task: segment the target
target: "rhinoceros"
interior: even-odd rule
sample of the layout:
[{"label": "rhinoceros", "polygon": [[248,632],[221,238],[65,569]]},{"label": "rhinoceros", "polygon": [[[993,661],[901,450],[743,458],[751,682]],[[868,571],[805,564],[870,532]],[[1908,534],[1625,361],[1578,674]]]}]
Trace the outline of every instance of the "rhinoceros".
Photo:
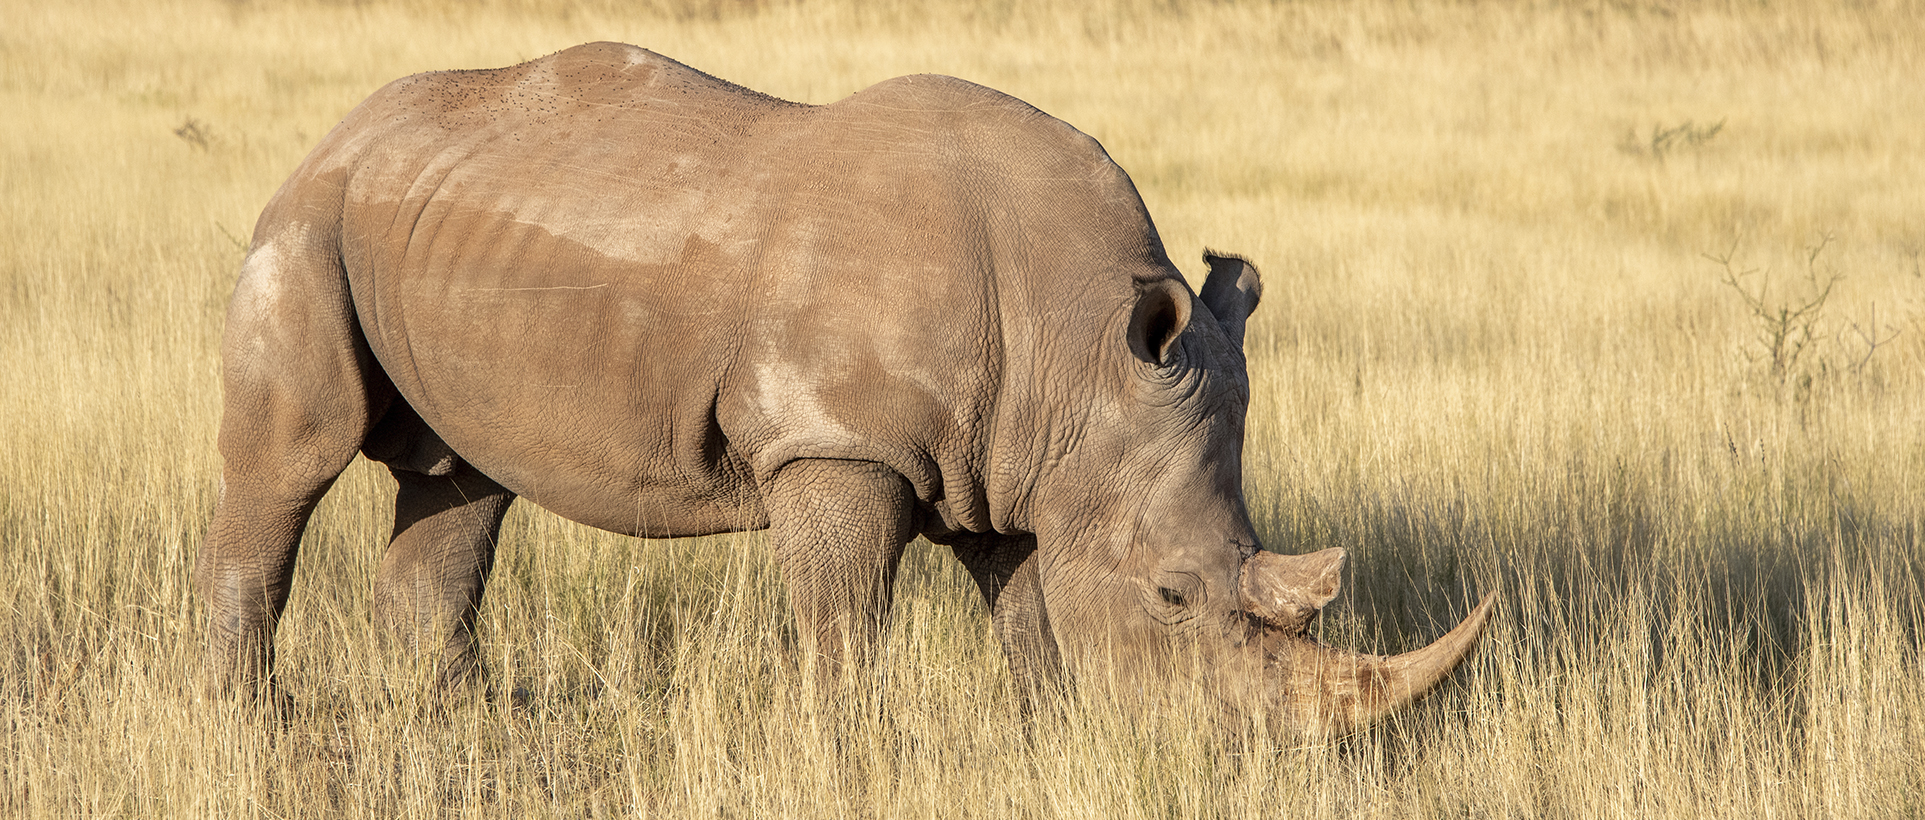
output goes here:
[{"label": "rhinoceros", "polygon": [[951,77],[920,75],[885,81],[830,105],[802,105],[759,94],[634,46],[595,42],[505,69],[422,73],[392,83],[349,112],[275,194],[259,219],[229,307],[223,341],[222,491],[195,572],[208,615],[205,675],[215,693],[272,692],[273,640],[304,528],[318,501],[358,452],[389,467],[396,482],[393,536],[377,572],[376,608],[395,636],[451,682],[477,675],[473,628],[503,514],[516,496],[585,525],[649,539],[768,529],[806,655],[819,670],[862,668],[883,635],[899,557],[918,534],[950,548],[978,583],[1014,677],[1029,692],[1092,675],[1140,681],[1141,692],[1188,674],[1206,676],[1227,714],[1257,717],[1292,735],[1333,735],[1368,723],[1425,693],[1452,672],[1478,640],[1492,606],[1489,595],[1448,635],[1413,653],[1386,658],[1327,648],[1305,630],[1337,592],[1345,554],[1337,549],[1292,556],[1261,550],[1241,493],[1241,458],[1248,390],[1242,339],[1261,290],[1258,269],[1237,255],[1208,253],[1205,284],[1193,292],[1170,260],[1131,180],[1093,139],[1015,98]]}]

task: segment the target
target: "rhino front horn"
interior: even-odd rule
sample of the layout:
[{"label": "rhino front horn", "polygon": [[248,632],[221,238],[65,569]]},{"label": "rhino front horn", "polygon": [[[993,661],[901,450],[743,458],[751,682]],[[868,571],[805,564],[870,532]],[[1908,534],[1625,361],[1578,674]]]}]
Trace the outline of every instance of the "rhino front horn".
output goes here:
[{"label": "rhino front horn", "polygon": [[1495,593],[1488,594],[1459,625],[1430,645],[1412,652],[1388,657],[1345,651],[1323,645],[1304,634],[1306,624],[1335,595],[1345,555],[1339,548],[1301,556],[1260,553],[1248,560],[1239,586],[1244,607],[1264,626],[1268,674],[1277,676],[1277,701],[1270,705],[1295,733],[1309,737],[1335,737],[1367,726],[1409,705],[1435,688],[1470,655],[1482,634],[1495,603]]},{"label": "rhino front horn", "polygon": [[1488,594],[1460,625],[1427,647],[1403,654],[1389,657],[1347,652],[1305,640],[1292,666],[1299,671],[1293,691],[1311,702],[1299,704],[1300,723],[1308,734],[1325,737],[1338,736],[1368,726],[1409,705],[1435,688],[1468,657],[1480,638],[1495,602],[1495,593]]}]

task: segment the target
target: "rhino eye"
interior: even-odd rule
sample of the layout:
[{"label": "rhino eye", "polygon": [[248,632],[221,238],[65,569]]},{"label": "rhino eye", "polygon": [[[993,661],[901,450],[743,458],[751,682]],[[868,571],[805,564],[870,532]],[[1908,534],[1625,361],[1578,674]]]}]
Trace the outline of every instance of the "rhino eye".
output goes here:
[{"label": "rhino eye", "polygon": [[1207,586],[1194,573],[1179,571],[1159,572],[1160,577],[1139,580],[1140,600],[1147,614],[1152,620],[1171,626],[1187,621],[1200,614],[1209,597]]}]

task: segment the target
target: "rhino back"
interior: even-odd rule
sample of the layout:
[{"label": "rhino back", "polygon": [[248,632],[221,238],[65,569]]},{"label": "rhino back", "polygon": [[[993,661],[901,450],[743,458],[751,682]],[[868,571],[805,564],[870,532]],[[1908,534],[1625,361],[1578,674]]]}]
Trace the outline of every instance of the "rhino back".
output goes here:
[{"label": "rhino back", "polygon": [[[956,528],[988,529],[999,490],[991,438],[1013,416],[999,405],[1009,364],[1006,314],[1014,307],[1031,336],[1044,322],[1051,284],[1033,270],[1057,266],[1035,243],[1093,190],[1106,205],[1142,211],[1133,190],[1092,141],[1016,100],[951,78],[902,77],[827,106],[799,106],[740,88],[635,47],[593,43],[508,69],[422,74],[393,83],[348,116],[262,216],[286,222],[338,230],[341,256],[367,343],[402,395],[459,455],[514,491],[568,517],[608,529],[646,535],[683,535],[763,526],[754,484],[797,457],[882,461],[911,479],[920,497]],[[1075,188],[1037,211],[1037,183]]]}]

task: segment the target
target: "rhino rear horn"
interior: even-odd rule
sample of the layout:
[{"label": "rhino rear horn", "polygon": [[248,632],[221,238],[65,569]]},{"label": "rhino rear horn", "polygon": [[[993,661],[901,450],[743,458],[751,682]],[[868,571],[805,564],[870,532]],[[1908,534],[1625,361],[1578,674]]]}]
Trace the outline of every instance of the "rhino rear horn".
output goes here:
[{"label": "rhino rear horn", "polygon": [[1210,270],[1199,297],[1234,344],[1241,349],[1244,339],[1246,322],[1260,300],[1262,289],[1260,277],[1256,266],[1240,256],[1205,250],[1204,259]]},{"label": "rhino rear horn", "polygon": [[1240,602],[1243,609],[1270,628],[1294,634],[1302,632],[1323,607],[1336,597],[1347,555],[1342,548],[1332,548],[1305,555],[1285,555],[1260,551],[1245,561],[1239,583]]}]

